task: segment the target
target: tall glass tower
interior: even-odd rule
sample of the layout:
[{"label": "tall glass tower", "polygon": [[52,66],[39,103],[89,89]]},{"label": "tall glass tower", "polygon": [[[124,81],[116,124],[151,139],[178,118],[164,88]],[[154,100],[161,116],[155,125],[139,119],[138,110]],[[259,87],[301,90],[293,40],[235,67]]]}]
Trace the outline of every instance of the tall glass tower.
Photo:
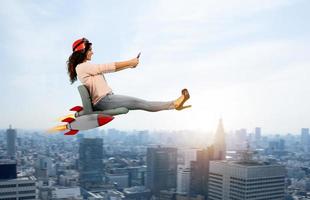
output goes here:
[{"label": "tall glass tower", "polygon": [[223,125],[222,119],[220,119],[219,122],[215,135],[215,140],[213,145],[214,147],[214,160],[225,160],[226,158],[226,148],[225,133]]},{"label": "tall glass tower", "polygon": [[16,138],[17,134],[15,129],[12,129],[11,125],[10,125],[6,132],[7,142],[7,154],[10,159],[14,159],[16,156]]},{"label": "tall glass tower", "polygon": [[103,182],[103,139],[99,138],[83,138],[80,140],[79,153],[79,165],[80,181],[80,185],[86,189],[91,189],[89,188],[100,186]]},{"label": "tall glass tower", "polygon": [[151,190],[154,195],[158,195],[161,190],[168,190],[176,187],[177,171],[177,149],[168,147],[159,147],[155,148],[148,148],[147,151],[147,187],[151,189]]}]

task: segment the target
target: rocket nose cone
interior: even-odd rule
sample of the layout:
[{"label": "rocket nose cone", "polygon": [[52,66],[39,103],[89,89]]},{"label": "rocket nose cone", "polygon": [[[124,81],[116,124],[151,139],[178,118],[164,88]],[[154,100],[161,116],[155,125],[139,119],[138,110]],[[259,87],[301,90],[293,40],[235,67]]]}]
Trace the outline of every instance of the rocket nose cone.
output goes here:
[{"label": "rocket nose cone", "polygon": [[113,116],[103,115],[98,115],[98,125],[101,126],[106,124],[113,120],[115,118]]}]

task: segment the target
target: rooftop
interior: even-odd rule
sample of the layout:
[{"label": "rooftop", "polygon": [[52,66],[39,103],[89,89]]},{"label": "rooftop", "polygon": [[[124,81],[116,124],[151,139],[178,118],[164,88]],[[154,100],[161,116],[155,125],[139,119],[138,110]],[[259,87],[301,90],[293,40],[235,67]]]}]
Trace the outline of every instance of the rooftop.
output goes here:
[{"label": "rooftop", "polygon": [[248,167],[265,166],[279,166],[279,164],[271,162],[255,161],[256,160],[246,161],[231,161],[223,160],[219,160],[217,161],[212,161],[210,162],[226,163],[228,165],[235,165],[243,167]]},{"label": "rooftop", "polygon": [[146,192],[150,191],[150,190],[143,186],[133,186],[135,187],[126,188],[124,189],[124,193],[130,194],[131,193],[135,193]]},{"label": "rooftop", "polygon": [[0,159],[0,165],[9,164],[16,164],[16,161],[15,160],[7,159]]},{"label": "rooftop", "polygon": [[22,177],[18,177],[15,179],[5,179],[1,180],[0,178],[0,184],[1,182],[5,182],[7,183],[11,181],[11,182],[18,181],[36,181],[36,178],[33,176],[20,176]]}]

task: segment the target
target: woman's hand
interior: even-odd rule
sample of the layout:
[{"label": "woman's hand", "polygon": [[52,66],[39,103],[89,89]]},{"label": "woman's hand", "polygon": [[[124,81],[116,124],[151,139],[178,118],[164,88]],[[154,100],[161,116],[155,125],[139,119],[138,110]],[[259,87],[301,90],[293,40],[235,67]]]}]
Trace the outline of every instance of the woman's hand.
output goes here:
[{"label": "woman's hand", "polygon": [[139,59],[138,58],[134,58],[130,60],[131,66],[131,68],[135,68],[139,63]]},{"label": "woman's hand", "polygon": [[137,57],[126,61],[115,62],[116,70],[114,71],[118,71],[130,68],[135,68],[139,63],[139,57],[138,59]]}]

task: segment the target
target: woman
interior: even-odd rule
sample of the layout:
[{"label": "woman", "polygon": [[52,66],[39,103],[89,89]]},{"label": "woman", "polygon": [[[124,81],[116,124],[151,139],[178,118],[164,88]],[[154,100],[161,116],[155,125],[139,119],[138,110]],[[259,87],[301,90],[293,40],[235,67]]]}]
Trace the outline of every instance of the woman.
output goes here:
[{"label": "woman", "polygon": [[125,61],[106,64],[93,64],[87,61],[91,60],[93,54],[92,49],[92,44],[85,37],[74,42],[72,46],[73,52],[67,62],[68,72],[70,79],[72,85],[78,78],[88,89],[92,100],[93,108],[96,110],[104,110],[113,109],[121,107],[125,107],[129,110],[143,110],[153,112],[172,109],[181,110],[191,106],[184,106],[184,104],[190,97],[187,89],[182,89],[182,95],[177,99],[173,101],[163,102],[147,101],[133,97],[121,95],[117,95],[113,93],[111,88],[108,85],[103,74],[105,73],[114,72],[130,68],[135,68],[139,63],[139,57]]}]

